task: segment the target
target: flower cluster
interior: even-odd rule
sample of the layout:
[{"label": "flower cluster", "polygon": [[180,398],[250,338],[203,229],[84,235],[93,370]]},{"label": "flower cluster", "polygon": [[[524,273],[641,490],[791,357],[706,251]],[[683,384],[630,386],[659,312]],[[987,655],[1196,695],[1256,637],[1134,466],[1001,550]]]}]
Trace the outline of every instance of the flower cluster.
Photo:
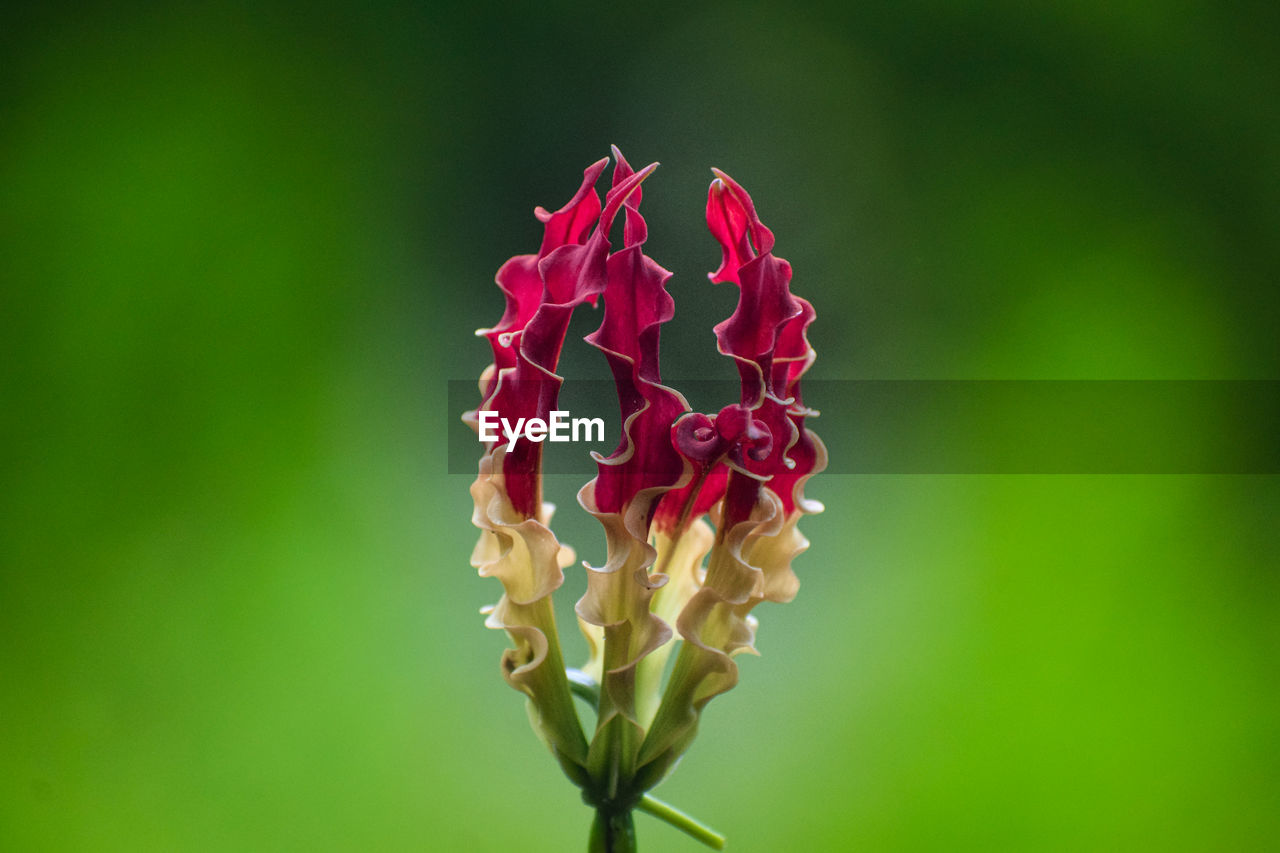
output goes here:
[{"label": "flower cluster", "polygon": [[[545,232],[538,253],[514,256],[496,274],[507,305],[499,324],[480,332],[492,346],[493,362],[480,377],[481,405],[463,417],[474,425],[485,410],[509,419],[546,417],[555,409],[562,379],[555,371],[574,308],[604,302],[602,323],[586,340],[605,355],[615,380],[622,418],[620,443],[610,456],[595,455],[598,473],[579,493],[579,503],[603,525],[608,547],[604,566],[587,566],[588,590],[575,608],[591,652],[580,672],[567,676],[551,601],[574,554],[550,530],[552,507],[541,498],[541,443],[525,440],[487,444],[472,492],[480,538],[471,560],[482,575],[500,579],[504,595],[488,612],[488,626],[508,631],[512,644],[501,660],[506,681],[528,697],[532,724],[611,833],[688,748],[705,704],[737,683],[736,654],[753,650],[756,622],[750,611],[761,601],[786,602],[799,586],[789,564],[809,544],[796,528],[800,516],[822,510],[802,493],[806,480],[825,466],[825,448],[804,422],[815,414],[801,402],[800,379],[815,358],[805,333],[815,314],[810,303],[790,293],[791,266],[773,254],[774,236],[761,221],[746,190],[718,169],[708,192],[707,222],[723,253],[711,281],[735,284],[740,293],[734,314],[714,327],[720,352],[734,360],[741,380],[741,398],[714,414],[693,413],[682,395],[661,383],[658,353],[660,328],[675,312],[665,284],[671,275],[643,252],[648,230],[640,211],[642,184],[658,164],[635,171],[614,147],[615,165],[603,205],[595,189],[609,159],[590,165],[574,198],[557,211],[535,210]],[[585,736],[573,706],[573,689],[588,690],[596,705],[596,730]],[[618,216],[624,217],[621,248],[612,252],[608,236]]]}]

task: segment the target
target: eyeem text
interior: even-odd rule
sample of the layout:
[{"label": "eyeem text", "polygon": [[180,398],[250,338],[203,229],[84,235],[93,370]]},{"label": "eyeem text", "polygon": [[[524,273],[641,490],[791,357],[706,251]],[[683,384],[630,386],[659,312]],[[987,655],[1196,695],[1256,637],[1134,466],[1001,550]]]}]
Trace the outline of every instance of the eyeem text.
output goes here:
[{"label": "eyeem text", "polygon": [[[481,442],[495,442],[500,440],[499,427],[507,440],[507,450],[512,451],[518,438],[522,436],[528,440],[537,443],[547,440],[554,442],[604,441],[604,422],[602,418],[571,418],[567,410],[551,410],[549,421],[538,418],[518,418],[513,425],[506,417],[500,417],[496,411],[486,410],[479,412],[478,437]],[[581,429],[583,437],[579,437]]]}]

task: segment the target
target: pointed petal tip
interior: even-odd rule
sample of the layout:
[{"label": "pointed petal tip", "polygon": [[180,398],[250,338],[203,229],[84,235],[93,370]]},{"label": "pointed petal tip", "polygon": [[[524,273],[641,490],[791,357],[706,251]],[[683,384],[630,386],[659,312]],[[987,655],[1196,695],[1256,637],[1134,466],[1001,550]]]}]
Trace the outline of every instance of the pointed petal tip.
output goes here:
[{"label": "pointed petal tip", "polygon": [[[627,162],[619,147],[615,144],[611,144],[610,148],[614,161],[618,163],[623,163]],[[659,165],[659,161],[655,161],[649,168]]]}]

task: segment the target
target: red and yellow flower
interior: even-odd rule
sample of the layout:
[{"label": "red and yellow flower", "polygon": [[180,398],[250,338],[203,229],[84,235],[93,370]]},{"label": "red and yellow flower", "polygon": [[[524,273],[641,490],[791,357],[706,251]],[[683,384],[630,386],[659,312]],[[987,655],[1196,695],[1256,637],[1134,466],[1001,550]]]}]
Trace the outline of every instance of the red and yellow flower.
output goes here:
[{"label": "red and yellow flower", "polygon": [[[588,589],[575,608],[592,653],[575,681],[591,683],[597,711],[594,733],[584,734],[575,711],[551,601],[574,557],[550,529],[552,509],[541,497],[541,443],[524,439],[487,445],[472,492],[480,538],[471,560],[482,575],[500,579],[504,595],[488,614],[488,626],[507,630],[513,644],[501,660],[507,681],[527,696],[533,725],[597,813],[597,837],[612,839],[604,849],[625,850],[631,812],[690,745],[705,703],[737,684],[736,654],[754,650],[756,604],[790,601],[799,587],[790,562],[809,545],[796,527],[801,517],[822,507],[803,495],[806,481],[825,466],[825,448],[805,424],[815,414],[801,401],[800,380],[815,358],[805,334],[815,310],[790,291],[791,266],[773,254],[774,239],[743,188],[718,169],[708,192],[707,223],[722,249],[722,261],[710,280],[739,288],[736,311],[714,328],[720,352],[734,360],[741,380],[741,397],[714,414],[694,413],[682,395],[661,383],[658,352],[661,327],[675,312],[665,284],[671,275],[643,252],[648,230],[640,211],[642,184],[658,164],[634,171],[615,147],[611,184],[602,203],[594,187],[609,161],[593,163],[573,199],[553,213],[537,208],[545,232],[538,253],[512,257],[496,274],[507,305],[498,325],[480,332],[492,346],[493,362],[480,377],[481,405],[464,417],[474,425],[483,410],[508,418],[550,418],[564,380],[555,373],[573,309],[603,299],[603,322],[585,340],[603,353],[613,374],[622,416],[620,443],[607,458],[596,454],[597,474],[579,493],[579,503],[604,526],[608,549],[604,566],[586,566]],[[624,218],[622,246],[612,252],[608,234],[619,215]]]}]

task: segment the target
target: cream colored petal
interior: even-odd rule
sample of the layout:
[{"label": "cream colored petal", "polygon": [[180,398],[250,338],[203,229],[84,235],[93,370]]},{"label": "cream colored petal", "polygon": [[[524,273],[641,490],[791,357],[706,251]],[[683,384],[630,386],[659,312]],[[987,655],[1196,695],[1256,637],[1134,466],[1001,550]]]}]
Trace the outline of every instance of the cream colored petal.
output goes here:
[{"label": "cream colored petal", "polygon": [[[674,539],[660,532],[654,536],[654,546],[657,553],[656,569],[668,577],[667,583],[655,592],[652,601],[653,614],[668,624],[674,625],[680,613],[700,587],[703,573],[702,562],[714,541],[714,530],[704,521],[699,518],[679,532]],[[646,731],[652,723],[662,698],[662,679],[671,654],[679,640],[674,634],[668,641],[644,658],[637,666],[636,687],[637,718]]]},{"label": "cream colored petal", "polygon": [[572,558],[572,552],[560,545],[546,524],[553,508],[544,505],[541,519],[521,518],[507,498],[501,473],[504,452],[501,447],[481,460],[479,475],[470,489],[475,503],[472,522],[482,530],[471,560],[481,576],[495,577],[502,583],[504,595],[488,612],[486,626],[506,630],[513,644],[502,656],[502,673],[509,684],[530,698],[530,715],[536,730],[570,773],[572,764],[585,765],[586,745],[568,689],[550,595],[563,583],[563,569]]},{"label": "cream colored petal", "polygon": [[784,602],[793,599],[799,583],[790,566],[792,559],[809,545],[796,526],[803,511],[784,516],[779,498],[766,488],[748,520],[735,525],[711,551],[704,584],[688,601],[676,622],[683,643],[658,713],[641,748],[638,764],[642,776],[653,785],[667,772],[695,735],[700,712],[709,700],[735,686],[739,671],[733,657],[742,652],[754,653],[756,622],[750,611],[762,601]]},{"label": "cream colored petal", "polygon": [[671,627],[651,612],[651,598],[667,581],[666,575],[649,572],[657,553],[647,542],[647,509],[653,500],[642,492],[628,507],[626,515],[600,512],[596,509],[593,480],[580,491],[579,502],[604,526],[608,548],[604,567],[587,566],[588,589],[575,608],[583,621],[600,629],[603,651],[600,662],[601,697],[596,732],[588,755],[588,765],[599,784],[609,787],[605,776],[627,779],[644,730],[636,716],[636,668],[639,662],[673,637]]}]

